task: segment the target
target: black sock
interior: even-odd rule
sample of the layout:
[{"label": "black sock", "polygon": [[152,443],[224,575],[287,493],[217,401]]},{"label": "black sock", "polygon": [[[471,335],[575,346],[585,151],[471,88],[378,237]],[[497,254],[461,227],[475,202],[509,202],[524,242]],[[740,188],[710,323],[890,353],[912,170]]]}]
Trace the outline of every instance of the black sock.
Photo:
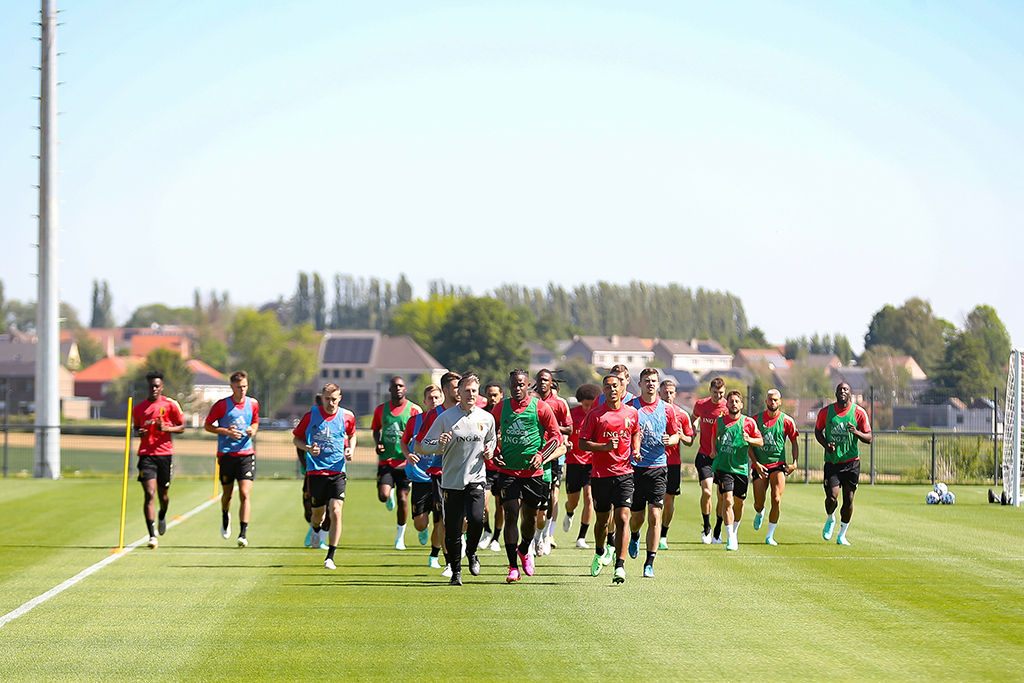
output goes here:
[{"label": "black sock", "polygon": [[326,560],[327,559],[333,560],[334,556],[335,556],[336,546],[329,546]]},{"label": "black sock", "polygon": [[703,526],[705,535],[711,530],[710,519],[709,514],[702,514],[703,520]]},{"label": "black sock", "polygon": [[527,555],[529,552],[531,543],[533,539],[522,539],[518,547],[518,552],[523,555]]},{"label": "black sock", "polygon": [[615,569],[624,568],[624,559],[616,559],[615,568]]},{"label": "black sock", "polygon": [[247,529],[248,523],[244,522],[240,522],[240,527],[239,538],[245,538]]},{"label": "black sock", "polygon": [[646,558],[645,565],[649,566],[653,566],[654,561],[656,557],[656,552],[646,552]]},{"label": "black sock", "polygon": [[608,545],[615,546],[615,537],[614,533],[608,533],[606,539],[607,546]]},{"label": "black sock", "polygon": [[721,531],[724,521],[722,517],[716,517],[716,523],[714,529],[714,538],[721,538]]},{"label": "black sock", "polygon": [[487,517],[485,517],[484,522],[483,530],[488,533],[492,532],[491,531],[490,523]]},{"label": "black sock", "polygon": [[585,539],[588,533],[590,525],[588,524],[580,524],[580,530],[578,535],[578,539]]},{"label": "black sock", "polygon": [[493,539],[501,539],[502,537],[502,528],[496,526],[493,533]]},{"label": "black sock", "polygon": [[631,532],[631,540],[639,540],[640,536],[640,531],[635,531],[637,532]]},{"label": "black sock", "polygon": [[510,543],[506,543],[505,545],[508,562],[508,567],[518,567],[517,548],[515,544]]},{"label": "black sock", "polygon": [[158,519],[163,520],[165,519],[166,515],[166,509],[160,509],[158,512]]},{"label": "black sock", "polygon": [[660,534],[661,539],[662,538],[667,538],[668,533],[669,531],[669,527],[667,526],[662,526]]},{"label": "black sock", "polygon": [[605,552],[605,546],[598,546],[596,547],[595,548],[595,555],[599,556],[603,556]]},{"label": "black sock", "polygon": [[571,519],[574,517],[574,510],[572,511],[567,511],[565,515]]},{"label": "black sock", "polygon": [[229,511],[225,510],[222,510],[222,527],[227,527],[229,523]]},{"label": "black sock", "polygon": [[439,555],[441,548],[433,545],[431,548],[431,557],[437,558]]},{"label": "black sock", "polygon": [[150,537],[156,536],[155,528],[155,524],[154,520],[147,519],[146,522]]}]

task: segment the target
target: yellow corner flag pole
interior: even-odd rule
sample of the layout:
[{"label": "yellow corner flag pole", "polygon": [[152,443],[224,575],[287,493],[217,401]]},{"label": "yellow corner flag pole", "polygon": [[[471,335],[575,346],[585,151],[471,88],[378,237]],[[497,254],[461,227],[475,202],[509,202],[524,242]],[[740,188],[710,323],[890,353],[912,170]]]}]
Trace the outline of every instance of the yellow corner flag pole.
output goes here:
[{"label": "yellow corner flag pole", "polygon": [[128,477],[130,447],[132,412],[132,396],[128,400],[126,426],[124,471],[123,476],[120,523],[119,542],[118,546],[114,553],[119,553],[124,551],[124,539],[126,512],[126,504]]},{"label": "yellow corner flag pole", "polygon": [[215,464],[213,482],[213,492],[211,500],[218,498],[219,492],[218,488],[219,472],[219,457],[215,457]]}]

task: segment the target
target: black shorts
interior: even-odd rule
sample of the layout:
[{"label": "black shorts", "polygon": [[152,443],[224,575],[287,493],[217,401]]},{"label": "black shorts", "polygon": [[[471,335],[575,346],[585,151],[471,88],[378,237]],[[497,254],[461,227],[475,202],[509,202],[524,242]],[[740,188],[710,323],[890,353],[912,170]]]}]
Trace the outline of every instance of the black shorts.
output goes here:
[{"label": "black shorts", "polygon": [[602,513],[607,512],[613,508],[631,507],[634,490],[633,474],[606,477],[591,477],[591,484],[595,511]]},{"label": "black shorts", "polygon": [[138,481],[142,482],[147,480],[156,479],[159,487],[165,488],[169,487],[173,478],[173,456],[169,455],[138,455]]},{"label": "black shorts", "polygon": [[726,492],[732,492],[735,498],[746,499],[749,482],[748,476],[722,471],[715,471],[714,481],[718,486],[718,491],[720,495]]},{"label": "black shorts", "polygon": [[326,475],[308,475],[311,503],[313,507],[321,507],[326,505],[329,500],[336,499],[345,501],[346,475],[341,473]]},{"label": "black shorts", "polygon": [[499,478],[499,494],[504,502],[511,500],[520,500],[523,506],[529,507],[538,510],[547,510],[549,505],[551,488],[549,482],[544,482],[541,475],[530,477],[518,477],[501,471]]},{"label": "black shorts", "polygon": [[669,464],[667,471],[666,495],[678,496],[681,492],[681,464]]},{"label": "black shorts", "polygon": [[499,470],[486,470],[486,479],[485,490],[490,492],[494,495],[499,495],[498,485],[500,472]]},{"label": "black shorts", "polygon": [[710,456],[698,453],[694,462],[699,480],[712,479],[714,478],[713,462],[714,459]]},{"label": "black shorts", "polygon": [[433,482],[419,482],[413,481],[411,487],[411,495],[412,513],[413,517],[417,517],[431,511],[435,512],[435,521],[438,513],[435,507],[434,490],[434,486]]},{"label": "black shorts", "polygon": [[826,491],[837,487],[850,488],[856,490],[859,482],[860,466],[860,460],[859,458],[838,463],[825,462],[823,470],[824,472],[824,480],[823,485]]},{"label": "black shorts", "polygon": [[591,485],[592,464],[585,464],[567,463],[565,476],[566,488],[567,493],[576,493],[582,490],[586,486]]},{"label": "black shorts", "polygon": [[219,477],[222,484],[228,486],[232,484],[236,481],[249,480],[255,480],[256,470],[255,458],[253,454],[237,456],[218,454],[217,459],[219,467]]},{"label": "black shorts", "polygon": [[[773,472],[780,471],[785,473],[786,463],[783,459],[782,461],[775,462],[773,463],[763,464],[767,471],[767,476]],[[751,475],[756,479],[762,478],[755,469]],[[767,480],[768,476],[763,477]]]},{"label": "black shorts", "polygon": [[443,512],[443,498],[441,486],[441,474],[430,474],[433,500],[434,506],[435,520],[439,519]]},{"label": "black shorts", "polygon": [[404,466],[400,467],[395,467],[385,463],[379,463],[377,473],[377,486],[388,485],[400,491],[409,491],[411,488],[411,482],[408,478]]},{"label": "black shorts", "polygon": [[563,479],[563,466],[556,463],[552,464],[551,471],[551,482],[550,482],[552,490],[557,489],[561,486]]},{"label": "black shorts", "polygon": [[659,467],[634,467],[634,494],[630,511],[637,512],[643,511],[647,505],[663,509],[667,483],[667,466]]}]

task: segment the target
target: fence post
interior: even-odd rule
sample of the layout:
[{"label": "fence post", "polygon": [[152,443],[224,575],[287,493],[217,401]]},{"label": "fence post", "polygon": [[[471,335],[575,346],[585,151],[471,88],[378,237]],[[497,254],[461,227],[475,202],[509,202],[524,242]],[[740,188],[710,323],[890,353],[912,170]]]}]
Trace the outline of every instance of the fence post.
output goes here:
[{"label": "fence post", "polygon": [[809,484],[809,433],[805,431],[804,436],[805,441],[804,448],[805,472],[805,484]]},{"label": "fence post", "polygon": [[931,482],[934,487],[936,481],[936,436],[934,431],[932,431],[931,436]]},{"label": "fence post", "polygon": [[[870,445],[870,484],[873,485],[876,483],[875,452],[874,438],[872,438]],[[873,434],[874,431],[873,417],[874,415],[874,387],[870,386],[870,408],[869,423]]]}]

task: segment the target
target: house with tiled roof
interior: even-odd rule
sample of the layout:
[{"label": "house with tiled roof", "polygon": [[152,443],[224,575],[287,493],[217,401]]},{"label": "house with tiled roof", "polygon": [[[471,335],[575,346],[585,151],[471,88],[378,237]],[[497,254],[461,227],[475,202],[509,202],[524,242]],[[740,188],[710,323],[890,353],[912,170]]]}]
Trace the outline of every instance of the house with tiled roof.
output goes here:
[{"label": "house with tiled roof", "polygon": [[[0,414],[5,410],[11,414],[30,414],[35,412],[35,387],[37,342],[20,337],[16,342],[9,339],[0,340]],[[66,399],[74,399],[74,379],[72,373],[62,365],[58,369],[58,382],[63,412],[65,408]],[[7,404],[8,395],[10,399]]]},{"label": "house with tiled roof", "polygon": [[668,340],[656,339],[653,343],[653,352],[655,356],[666,368],[674,370],[684,370],[700,376],[711,371],[723,371],[732,367],[733,355],[716,340],[708,339],[700,340],[695,338],[690,340]]},{"label": "house with tiled roof", "polygon": [[642,369],[651,364],[655,357],[649,340],[628,336],[611,335],[609,336],[574,336],[573,341],[563,353],[565,357],[579,356],[588,364],[598,368],[608,369],[617,364],[626,365],[632,377],[637,377]]}]

